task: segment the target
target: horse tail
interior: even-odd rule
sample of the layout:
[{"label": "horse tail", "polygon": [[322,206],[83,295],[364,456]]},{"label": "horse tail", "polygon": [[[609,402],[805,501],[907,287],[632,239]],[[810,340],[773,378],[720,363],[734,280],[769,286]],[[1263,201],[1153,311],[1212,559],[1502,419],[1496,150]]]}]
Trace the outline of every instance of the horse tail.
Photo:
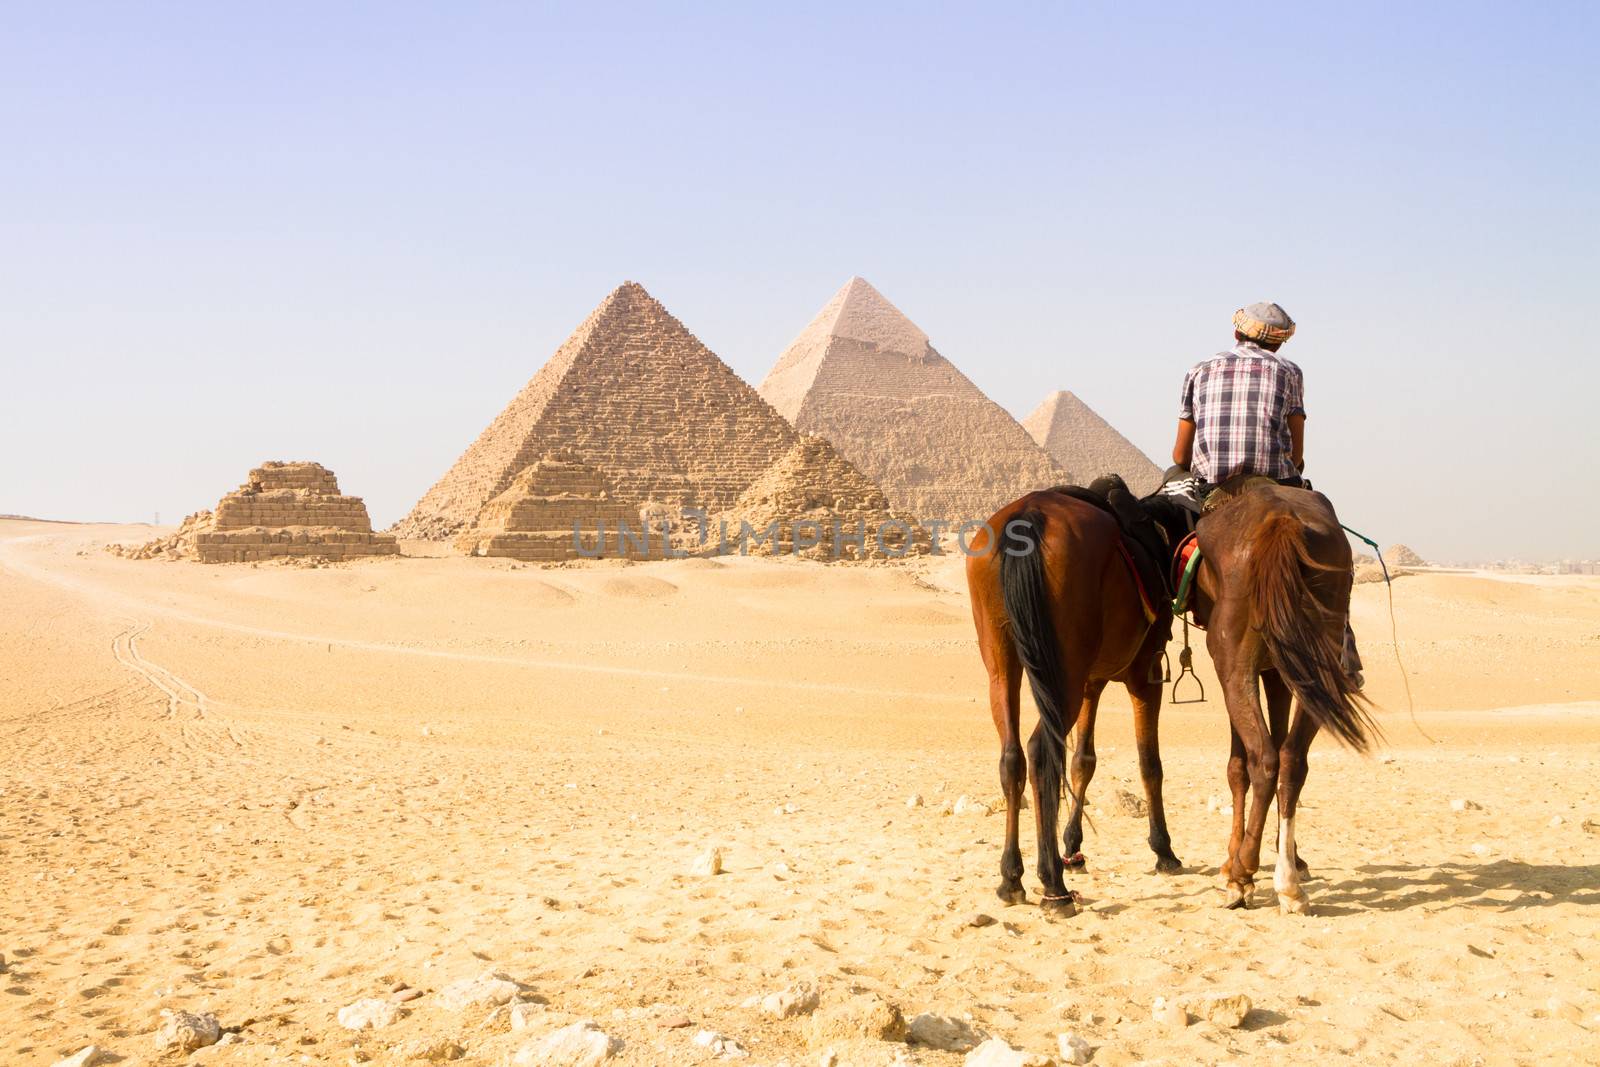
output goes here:
[{"label": "horse tail", "polygon": [[1327,613],[1307,584],[1304,567],[1323,568],[1309,557],[1302,520],[1291,514],[1279,514],[1269,517],[1257,531],[1250,549],[1253,626],[1262,633],[1269,659],[1292,690],[1304,712],[1323,728],[1356,751],[1365,751],[1376,728],[1367,711],[1367,701],[1344,670],[1340,642],[1332,636],[1335,628],[1327,625]]},{"label": "horse tail", "polygon": [[[1056,632],[1044,571],[1044,539],[1045,517],[1037,508],[1030,508],[1006,523],[1000,547],[1000,568],[1004,607],[1010,630],[1029,682],[1047,740],[1045,757],[1059,782],[1064,774],[1066,738],[1065,680],[1062,665],[1062,652]],[[1014,555],[1004,550],[1014,540],[1027,544],[1027,551]]]}]

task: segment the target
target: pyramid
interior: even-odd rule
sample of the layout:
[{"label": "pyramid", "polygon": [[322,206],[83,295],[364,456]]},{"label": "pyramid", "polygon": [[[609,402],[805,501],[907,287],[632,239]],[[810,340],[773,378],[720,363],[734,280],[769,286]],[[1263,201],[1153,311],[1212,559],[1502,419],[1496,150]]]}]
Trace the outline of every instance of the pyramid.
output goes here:
[{"label": "pyramid", "polygon": [[139,558],[196,558],[203,563],[248,562],[284,558],[346,559],[361,556],[398,554],[395,537],[373,532],[363,499],[341,494],[334,473],[318,463],[270,461],[250,471],[248,481],[222,498],[214,511],[204,511],[188,516],[176,534],[136,548],[109,547],[118,554]]},{"label": "pyramid", "polygon": [[780,357],[759,389],[762,396],[798,430],[826,437],[842,455],[883,488],[892,506],[919,519],[984,519],[1003,504],[1024,493],[1064,481],[1063,471],[1010,414],[993,402],[930,344],[927,336],[866,281],[857,276],[842,287]]},{"label": "pyramid", "polygon": [[637,284],[629,282],[612,291],[395,529],[400,536],[444,541],[472,526],[488,501],[505,491],[519,473],[548,453],[567,449],[601,474],[621,503],[700,507],[711,513],[729,508],[743,490],[795,443],[796,433],[757,393]]},{"label": "pyramid", "polygon": [[[743,492],[730,510],[712,518],[710,538],[727,543],[727,551],[751,554],[795,554],[818,559],[856,560],[920,554],[928,548],[928,534],[908,519],[893,513],[884,492],[843,457],[822,437],[803,433],[792,448]],[[763,543],[748,535],[741,539],[744,523],[758,535],[776,522],[777,533]],[[797,551],[795,526],[801,526]]]},{"label": "pyramid", "polygon": [[646,539],[640,544],[623,539],[624,528],[637,536],[644,531],[639,508],[618,500],[603,475],[569,451],[549,454],[520,471],[505,490],[485,504],[473,526],[456,537],[456,547],[468,555],[506,557],[535,562],[555,562],[580,558],[647,558],[661,555],[664,544]]},{"label": "pyramid", "polygon": [[1025,429],[1065,470],[1074,484],[1087,485],[1097,476],[1107,473],[1118,473],[1136,495],[1143,496],[1159,487],[1162,471],[1156,464],[1073,393],[1059,390],[1046,398],[1023,422]]}]

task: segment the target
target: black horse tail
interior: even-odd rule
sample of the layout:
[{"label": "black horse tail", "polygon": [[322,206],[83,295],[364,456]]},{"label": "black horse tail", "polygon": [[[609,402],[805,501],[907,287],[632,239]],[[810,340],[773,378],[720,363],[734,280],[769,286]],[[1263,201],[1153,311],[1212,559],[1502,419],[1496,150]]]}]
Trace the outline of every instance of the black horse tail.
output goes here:
[{"label": "black horse tail", "polygon": [[1340,640],[1333,635],[1343,627],[1330,625],[1329,612],[1317,600],[1306,582],[1305,567],[1327,569],[1309,557],[1302,520],[1288,513],[1270,516],[1256,533],[1251,549],[1252,625],[1262,633],[1269,659],[1293,692],[1304,712],[1322,728],[1356,751],[1365,751],[1377,729],[1367,712],[1368,703],[1342,665]]},{"label": "black horse tail", "polygon": [[1041,770],[1054,774],[1057,782],[1064,780],[1066,739],[1065,680],[1062,667],[1062,652],[1057,635],[1044,573],[1044,514],[1032,507],[1007,523],[1000,540],[1000,568],[1004,607],[1015,646],[1027,675],[1047,741],[1043,758],[1049,762]]}]

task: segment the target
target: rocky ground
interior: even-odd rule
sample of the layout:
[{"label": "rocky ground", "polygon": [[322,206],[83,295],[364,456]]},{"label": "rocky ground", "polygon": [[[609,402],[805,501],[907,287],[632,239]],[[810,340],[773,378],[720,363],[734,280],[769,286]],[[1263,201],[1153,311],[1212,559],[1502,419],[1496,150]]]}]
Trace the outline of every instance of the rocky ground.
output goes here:
[{"label": "rocky ground", "polygon": [[999,902],[996,748],[958,570],[947,560],[867,569],[748,559],[538,569],[499,560],[374,559],[322,569],[117,559],[101,549],[108,540],[148,541],[152,531],[0,521],[0,841],[8,875],[0,906],[0,1059],[8,1064],[103,1063],[892,1064],[1318,1062],[1535,1063],[1600,1062],[1600,581],[1415,574],[1396,586],[1396,610],[1419,713],[1406,716],[1381,583],[1357,589],[1356,622],[1389,742],[1370,759],[1318,742],[1299,829],[1313,914],[1280,916],[1265,876],[1256,910],[1220,911],[1215,874],[1227,831],[1220,704],[1169,707],[1163,721],[1167,805],[1182,874],[1152,874],[1125,698],[1107,696],[1079,915],[1063,921]]}]

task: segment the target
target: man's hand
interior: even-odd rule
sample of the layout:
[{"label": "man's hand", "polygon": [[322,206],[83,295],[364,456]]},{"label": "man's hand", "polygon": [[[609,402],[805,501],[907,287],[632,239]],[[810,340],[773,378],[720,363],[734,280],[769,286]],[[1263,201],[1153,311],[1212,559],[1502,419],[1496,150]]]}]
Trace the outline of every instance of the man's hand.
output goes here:
[{"label": "man's hand", "polygon": [[[1175,464],[1186,468],[1191,465],[1193,454],[1196,425],[1192,420],[1179,419],[1176,438],[1172,453],[1172,459]],[[1302,415],[1300,419],[1302,426],[1304,420]]]}]

